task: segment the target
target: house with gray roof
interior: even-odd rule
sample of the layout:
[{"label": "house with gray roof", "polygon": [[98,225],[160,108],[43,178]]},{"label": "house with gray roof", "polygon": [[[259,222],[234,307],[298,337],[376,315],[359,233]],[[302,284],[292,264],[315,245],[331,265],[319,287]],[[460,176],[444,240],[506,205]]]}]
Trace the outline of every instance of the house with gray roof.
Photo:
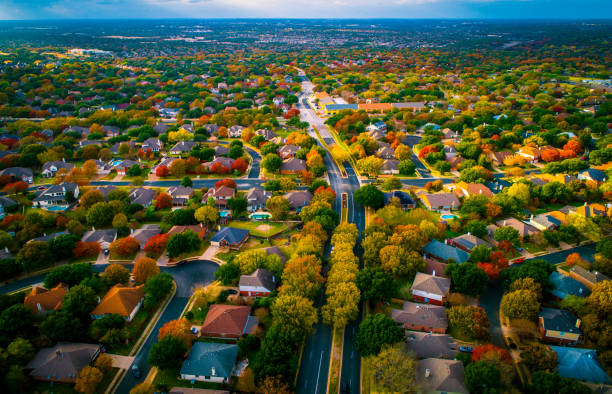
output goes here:
[{"label": "house with gray roof", "polygon": [[292,209],[299,210],[310,203],[314,195],[308,191],[293,191],[285,194],[284,196],[289,202]]},{"label": "house with gray roof", "polygon": [[228,130],[228,136],[232,138],[240,138],[244,129],[244,127],[239,125],[232,125]]},{"label": "house with gray roof", "polygon": [[297,158],[293,157],[282,162],[280,170],[281,174],[296,174],[307,169],[305,161]]},{"label": "house with gray roof", "polygon": [[562,300],[568,296],[587,297],[591,292],[587,286],[567,275],[562,274],[557,271],[553,271],[549,276],[549,282],[552,286],[546,290],[558,300]]},{"label": "house with gray roof", "polygon": [[199,143],[195,141],[178,141],[170,150],[170,154],[180,155],[191,152],[193,148]]},{"label": "house with gray roof", "polygon": [[255,131],[255,134],[258,135],[262,136],[267,141],[269,141],[279,136],[275,133],[270,130],[266,129],[259,129]]},{"label": "house with gray roof", "polygon": [[560,375],[566,378],[573,378],[585,382],[605,384],[610,384],[611,380],[598,358],[596,351],[592,349],[579,348],[560,346],[551,346],[552,350],[556,352],[558,362],[557,369]]},{"label": "house with gray roof", "polygon": [[130,201],[135,204],[139,204],[145,207],[151,206],[156,195],[156,191],[142,187],[138,187],[138,188],[131,190],[129,194]]},{"label": "house with gray roof", "polygon": [[433,210],[451,210],[458,209],[461,204],[457,197],[455,193],[449,192],[444,192],[440,193],[425,193],[420,195],[421,200],[428,209]]},{"label": "house with gray roof", "polygon": [[264,269],[257,269],[249,275],[243,275],[240,277],[239,284],[240,293],[242,296],[255,297],[267,297],[272,291],[276,289],[276,279],[273,273]]},{"label": "house with gray roof", "polygon": [[402,209],[414,209],[416,206],[416,204],[412,197],[406,191],[396,190],[392,192],[384,193],[384,197],[385,205],[389,203],[393,198],[397,198],[399,201]]},{"label": "house with gray roof", "polygon": [[280,146],[277,150],[277,152],[281,158],[282,160],[288,159],[294,157],[297,152],[300,148],[298,146],[289,144],[290,145],[286,145]]},{"label": "house with gray roof", "polygon": [[453,238],[449,240],[449,244],[456,247],[461,249],[469,253],[477,246],[485,246],[491,248],[492,246],[487,242],[480,238],[473,235],[468,232],[468,233]]},{"label": "house with gray roof", "polygon": [[117,229],[105,229],[99,230],[93,229],[95,230],[88,231],[83,234],[81,241],[86,242],[97,242],[100,246],[102,250],[107,250],[112,242],[117,239]]},{"label": "house with gray roof", "polygon": [[405,301],[402,309],[392,309],[391,316],[394,321],[401,324],[403,328],[411,330],[421,331],[445,334],[448,327],[448,322],[445,310],[445,307],[436,305],[414,303],[414,302]]},{"label": "house with gray roof", "polygon": [[580,180],[588,180],[600,183],[606,182],[608,178],[606,174],[606,173],[600,170],[592,168],[589,168],[579,173],[577,177]]},{"label": "house with gray roof", "polygon": [[149,148],[153,152],[158,152],[163,148],[163,144],[158,138],[150,137],[143,142],[141,148],[146,152]]},{"label": "house with gray roof", "polygon": [[395,158],[395,154],[394,150],[389,147],[383,146],[377,150],[376,155],[377,156],[381,158],[386,160]]},{"label": "house with gray roof", "polygon": [[67,196],[71,195],[74,200],[78,199],[79,193],[79,188],[76,183],[68,182],[63,182],[60,184],[52,185],[40,192],[33,200],[35,206],[45,209],[54,206],[58,206],[67,207],[69,204]]},{"label": "house with gray roof", "polygon": [[275,255],[279,256],[279,257],[284,264],[286,261],[286,257],[278,246],[271,246],[269,247],[263,248],[264,252],[265,250],[268,255]]},{"label": "house with gray roof", "polygon": [[154,236],[161,233],[161,229],[158,224],[146,224],[140,228],[132,231],[131,237],[135,238],[139,242],[141,251],[143,250],[148,241]]},{"label": "house with gray roof", "polygon": [[269,198],[272,197],[272,193],[263,189],[255,187],[251,187],[248,191],[246,195],[248,206],[248,210],[251,212],[264,209],[266,207],[266,203]]},{"label": "house with gray roof", "polygon": [[193,193],[193,188],[179,185],[177,186],[172,186],[167,189],[167,194],[171,196],[173,201],[173,206],[182,206],[186,205],[189,199]]},{"label": "house with gray roof", "polygon": [[195,342],[192,347],[187,358],[183,363],[180,371],[181,379],[188,381],[199,381],[221,383],[227,383],[233,374],[238,352],[238,346],[233,344],[199,342]]},{"label": "house with gray roof", "polygon": [[215,153],[215,157],[225,156],[228,154],[229,150],[229,148],[225,146],[221,145],[217,145],[217,146],[213,148]]},{"label": "house with gray roof", "polygon": [[64,169],[68,172],[75,167],[73,163],[67,163],[64,161],[49,161],[42,165],[41,175],[47,178],[54,177],[60,169]]},{"label": "house with gray roof", "polygon": [[602,281],[611,280],[610,278],[600,272],[596,271],[590,271],[580,266],[576,265],[570,269],[570,277],[576,280],[584,285],[590,289],[596,284]]},{"label": "house with gray roof", "polygon": [[423,252],[427,255],[431,257],[444,262],[451,259],[460,264],[466,262],[469,258],[469,254],[463,250],[441,242],[434,239],[427,244],[423,249]]},{"label": "house with gray roof", "polygon": [[443,305],[449,292],[451,283],[449,278],[426,274],[427,273],[417,272],[411,288],[412,299],[417,301],[437,305]]},{"label": "house with gray roof", "polygon": [[416,383],[423,393],[470,393],[465,384],[465,373],[463,363],[458,360],[448,360],[436,358],[428,358],[417,362],[416,371]]},{"label": "house with gray roof", "polygon": [[30,370],[29,375],[36,380],[51,382],[76,383],[76,378],[81,369],[94,361],[97,357],[100,351],[100,345],[81,343],[59,343],[53,347],[43,348],[36,355],[23,369]]},{"label": "house with gray roof", "polygon": [[106,200],[108,198],[108,194],[113,190],[116,190],[117,188],[116,186],[112,185],[108,185],[104,186],[100,186],[95,189],[98,190],[102,193]]},{"label": "house with gray roof", "polygon": [[552,308],[542,308],[538,318],[538,324],[541,337],[543,341],[559,343],[576,343],[581,339],[580,320],[570,311]]},{"label": "house with gray roof", "polygon": [[386,175],[400,174],[399,173],[399,160],[389,159],[385,160],[384,160],[381,168],[381,172]]},{"label": "house with gray roof", "polygon": [[413,331],[406,332],[407,340],[407,349],[415,354],[417,358],[438,358],[453,359],[458,353],[458,346],[454,339],[450,335],[444,334],[436,334]]},{"label": "house with gray roof", "polygon": [[523,222],[512,217],[510,217],[496,222],[497,227],[510,227],[514,228],[519,232],[519,236],[522,238],[528,235],[535,235],[541,231],[529,224]]},{"label": "house with gray roof", "polygon": [[0,171],[0,175],[8,175],[12,176],[29,184],[33,184],[33,173],[32,169],[23,167],[10,167]]},{"label": "house with gray roof", "polygon": [[530,225],[536,228],[541,231],[554,230],[558,229],[562,224],[560,220],[553,216],[544,212],[543,214],[531,215],[530,219],[526,222]]}]

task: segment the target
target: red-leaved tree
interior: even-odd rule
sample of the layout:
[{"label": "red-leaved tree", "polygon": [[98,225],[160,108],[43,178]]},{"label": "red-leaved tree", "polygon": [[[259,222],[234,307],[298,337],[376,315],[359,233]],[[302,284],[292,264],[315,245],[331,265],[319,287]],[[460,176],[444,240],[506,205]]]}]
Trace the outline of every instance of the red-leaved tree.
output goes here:
[{"label": "red-leaved tree", "polygon": [[154,203],[155,208],[159,210],[162,209],[171,208],[172,206],[173,199],[172,198],[169,194],[165,193],[161,193],[155,198]]},{"label": "red-leaved tree", "polygon": [[156,167],[155,175],[158,177],[165,177],[169,175],[169,170],[167,166],[163,165]]},{"label": "red-leaved tree", "polygon": [[76,258],[89,257],[93,257],[99,254],[101,249],[100,245],[96,242],[88,242],[78,241],[75,245],[73,252],[73,256]]},{"label": "red-leaved tree", "polygon": [[157,234],[150,238],[145,247],[145,251],[148,257],[156,257],[162,254],[166,247],[166,245],[170,237],[168,234]]},{"label": "red-leaved tree", "polygon": [[214,187],[216,189],[222,186],[225,186],[236,189],[237,187],[236,183],[233,179],[225,178],[227,179],[223,179],[216,182]]}]

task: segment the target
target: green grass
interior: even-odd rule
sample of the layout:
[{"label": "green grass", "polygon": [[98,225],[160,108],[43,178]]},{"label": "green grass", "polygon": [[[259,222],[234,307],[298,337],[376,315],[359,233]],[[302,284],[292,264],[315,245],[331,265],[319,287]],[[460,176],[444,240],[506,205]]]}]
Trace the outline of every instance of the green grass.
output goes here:
[{"label": "green grass", "polygon": [[464,329],[460,327],[450,326],[448,330],[448,334],[454,338],[458,339],[462,341],[469,342],[473,341],[473,340],[468,333]]},{"label": "green grass", "polygon": [[194,250],[182,253],[175,257],[171,258],[172,261],[179,261],[188,258],[199,256],[201,256],[206,250],[210,245],[210,241],[208,240],[202,240],[200,246],[197,250]]},{"label": "green grass", "polygon": [[238,253],[239,255],[239,251],[231,250],[230,250],[226,252],[219,252],[214,256],[226,262],[229,262],[232,257],[237,255]]},{"label": "green grass", "polygon": [[[270,237],[275,235],[289,228],[284,223],[278,222],[256,221],[232,221],[227,224],[230,227],[249,230],[252,235],[260,237]],[[267,225],[271,227],[269,231],[263,231],[256,228],[262,225]]]},{"label": "green grass", "polygon": [[190,381],[180,379],[179,369],[162,370],[159,370],[157,375],[154,380],[153,383],[154,388],[161,387],[168,389],[175,387],[187,387],[203,389],[221,389],[224,385],[216,383],[202,382],[197,381],[192,385]]},{"label": "green grass", "polygon": [[342,347],[343,335],[344,331],[342,327],[338,327],[334,326],[333,331],[333,343],[331,359],[330,373],[328,389],[328,393],[337,393],[339,388],[339,384],[341,369],[342,351]]},{"label": "green grass", "polygon": [[126,326],[128,333],[128,343],[123,343],[116,346],[107,346],[107,351],[110,353],[128,356],[136,341],[139,337],[147,324],[159,306],[150,311],[143,307],[139,310],[130,323],[129,322]]},{"label": "green grass", "polygon": [[542,247],[534,243],[524,243],[523,245],[524,249],[531,253],[536,253],[542,251],[543,249]]},{"label": "green grass", "polygon": [[403,279],[396,280],[398,285],[396,293],[395,293],[393,298],[399,298],[405,300],[410,300],[412,297],[410,290],[411,290],[412,282],[411,280]]}]

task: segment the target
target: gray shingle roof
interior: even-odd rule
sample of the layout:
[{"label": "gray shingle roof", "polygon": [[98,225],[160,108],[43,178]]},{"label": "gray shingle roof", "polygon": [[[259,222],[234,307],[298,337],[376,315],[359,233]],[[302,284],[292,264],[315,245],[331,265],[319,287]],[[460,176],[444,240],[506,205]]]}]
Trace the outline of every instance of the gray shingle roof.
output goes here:
[{"label": "gray shingle roof", "polygon": [[70,379],[76,379],[76,376],[80,370],[91,362],[97,355],[99,351],[99,345],[80,343],[59,343],[54,347],[41,349],[37,354],[25,367],[25,369],[31,369],[30,375],[33,376],[51,380]]},{"label": "gray shingle roof", "polygon": [[543,319],[545,329],[550,330],[575,333],[581,333],[578,327],[576,327],[577,318],[569,311],[551,308],[542,308],[539,317]]},{"label": "gray shingle roof", "polygon": [[240,278],[239,285],[240,287],[245,286],[262,287],[266,289],[271,291],[276,288],[276,284],[274,276],[270,271],[263,269],[256,269],[252,274],[248,275],[242,275]]},{"label": "gray shingle roof", "polygon": [[467,393],[469,392],[465,385],[465,372],[462,362],[457,360],[448,360],[433,358],[429,358],[417,362],[416,373],[416,380],[418,385],[422,388],[424,392],[440,392]]},{"label": "gray shingle roof", "polygon": [[450,335],[444,334],[436,334],[413,331],[407,332],[407,349],[415,353],[417,358],[428,358],[432,357],[439,358],[454,358],[458,352],[458,346],[454,339]]},{"label": "gray shingle roof", "polygon": [[238,352],[238,345],[201,342],[195,342],[181,368],[181,375],[188,375],[211,376],[227,378],[231,377],[232,372],[235,364]]},{"label": "gray shingle roof", "polygon": [[429,275],[421,272],[418,272],[416,275],[412,285],[412,290],[416,290],[438,295],[444,296],[449,293],[451,283],[450,279],[442,277]]}]

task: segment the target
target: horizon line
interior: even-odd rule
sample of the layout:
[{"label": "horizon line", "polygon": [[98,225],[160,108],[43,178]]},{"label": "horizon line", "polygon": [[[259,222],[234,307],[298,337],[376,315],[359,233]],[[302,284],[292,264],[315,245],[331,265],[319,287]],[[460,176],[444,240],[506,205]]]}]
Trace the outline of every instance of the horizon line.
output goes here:
[{"label": "horizon line", "polygon": [[321,20],[325,21],[342,20],[359,20],[363,21],[376,20],[414,21],[421,20],[441,20],[458,21],[462,20],[469,21],[608,21],[612,22],[612,17],[590,17],[586,18],[564,17],[508,17],[504,18],[494,17],[417,17],[413,18],[405,17],[400,18],[396,17],[373,17],[369,18],[363,17],[342,17],[324,18],[302,17],[253,17],[243,16],[241,17],[208,17],[204,18],[192,17],[123,17],[90,18],[88,17],[66,18],[42,18],[20,19],[0,19],[0,22],[68,21],[77,21],[81,20],[94,21],[129,20],[188,20],[192,21],[205,20]]}]

